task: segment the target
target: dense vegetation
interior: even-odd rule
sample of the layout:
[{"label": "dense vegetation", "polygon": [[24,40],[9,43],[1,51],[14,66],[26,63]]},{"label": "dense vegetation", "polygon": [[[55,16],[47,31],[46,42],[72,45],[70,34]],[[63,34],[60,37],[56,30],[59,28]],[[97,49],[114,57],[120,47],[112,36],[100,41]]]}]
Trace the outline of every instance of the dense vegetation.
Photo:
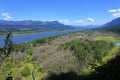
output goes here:
[{"label": "dense vegetation", "polygon": [[[91,68],[92,69],[90,65],[91,64],[93,64],[97,66],[97,65],[101,65],[103,63],[102,59],[110,53],[107,52],[114,48],[114,44],[112,42],[100,41],[96,41],[82,40],[74,40],[69,42],[68,42],[64,44],[62,44],[61,43],[60,48],[64,48],[65,50],[67,49],[71,49],[69,50],[73,51],[73,55],[79,60],[80,67],[79,67],[83,72],[84,70],[84,69],[89,68]],[[86,71],[84,72],[88,72],[90,71]],[[83,70],[82,69],[83,67]]]},{"label": "dense vegetation", "polygon": [[113,32],[114,33],[120,34],[120,17],[117,18],[109,22],[102,26],[104,27],[100,28],[100,30]]},{"label": "dense vegetation", "polygon": [[108,63],[104,65],[97,68],[96,69],[94,72],[89,75],[83,77],[83,80],[119,80],[120,78],[120,73],[119,75],[120,69],[120,56],[116,56],[115,58],[109,61],[108,62]]},{"label": "dense vegetation", "polygon": [[56,75],[58,74],[53,74],[47,77],[46,80],[119,80],[120,78],[119,71],[120,73],[120,56],[116,56],[115,58],[111,60],[106,64],[105,64],[102,66],[96,68],[95,71],[88,75],[82,76],[80,76],[74,72],[60,73],[62,74]]},{"label": "dense vegetation", "polygon": [[110,26],[108,27],[102,28],[103,31],[108,31],[118,34],[120,34],[120,26]]},{"label": "dense vegetation", "polygon": [[[98,32],[90,31],[91,30],[86,30],[86,31],[70,33],[70,34],[63,35],[45,38],[35,40],[27,43],[23,43],[15,44],[13,46],[13,50],[9,56],[1,63],[0,70],[0,78],[1,80],[5,80],[6,77],[11,76],[15,79],[16,79],[29,80],[33,79],[34,80],[71,80],[69,79],[76,80],[83,79],[87,80],[87,77],[91,76],[94,71],[98,71],[95,69],[98,68],[106,64],[106,63],[117,55],[119,54],[120,50],[119,51],[119,46],[114,45],[114,41],[118,40],[119,42],[119,38],[116,38],[116,35]],[[108,36],[112,36],[114,37],[114,40],[106,40],[105,41],[105,37],[108,38]],[[98,36],[102,37],[102,39],[98,39]],[[0,51],[0,55],[2,52],[3,51]],[[108,35],[107,36],[103,36],[106,35]]]}]

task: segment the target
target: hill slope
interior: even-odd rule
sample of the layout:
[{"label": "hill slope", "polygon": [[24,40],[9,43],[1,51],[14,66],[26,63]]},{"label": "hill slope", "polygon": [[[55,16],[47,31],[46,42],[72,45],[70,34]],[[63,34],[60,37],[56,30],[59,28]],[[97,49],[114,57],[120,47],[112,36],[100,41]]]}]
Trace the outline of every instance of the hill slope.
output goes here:
[{"label": "hill slope", "polygon": [[120,69],[120,56],[117,56],[117,57],[111,60],[106,64],[97,68],[96,71],[89,75],[84,77],[83,80],[119,80],[120,78],[120,73],[119,75]]},{"label": "hill slope", "polygon": [[110,31],[120,34],[120,17],[118,18],[117,18],[113,20],[112,21],[107,23],[104,25],[102,26],[104,27],[100,28],[106,31]]},{"label": "hill slope", "polygon": [[[97,66],[102,65],[103,61],[104,58],[105,62],[112,58],[113,57],[118,53],[118,48],[116,51],[116,47],[112,42],[101,40],[93,40],[97,37],[95,36],[103,36],[105,35],[110,36],[111,34],[104,33],[98,32],[88,31],[82,31],[80,32],[76,32],[64,35],[57,36],[39,39],[37,39],[31,42],[25,43],[15,44],[14,47],[14,51],[12,55],[10,55],[10,57],[4,60],[0,67],[1,72],[0,73],[0,80],[4,80],[6,77],[13,76],[13,78],[20,78],[23,80],[31,80],[32,78],[31,74],[35,66],[34,76],[35,75],[36,80],[70,80],[71,80],[72,77],[72,80],[82,80],[75,77],[79,77],[78,74],[80,75],[89,74],[92,70],[93,72],[94,65]],[[63,72],[64,73],[62,76],[60,75],[59,79],[55,77],[55,79],[44,79],[47,77],[51,76],[51,74],[55,74],[57,75],[62,74]],[[1,47],[0,52],[1,53],[3,49]],[[69,71],[71,71],[74,73],[69,73]],[[7,75],[7,74],[11,74],[12,75]],[[68,72],[68,76],[66,75]],[[91,66],[92,64],[93,66],[93,67]],[[68,79],[65,78],[68,77]]]}]

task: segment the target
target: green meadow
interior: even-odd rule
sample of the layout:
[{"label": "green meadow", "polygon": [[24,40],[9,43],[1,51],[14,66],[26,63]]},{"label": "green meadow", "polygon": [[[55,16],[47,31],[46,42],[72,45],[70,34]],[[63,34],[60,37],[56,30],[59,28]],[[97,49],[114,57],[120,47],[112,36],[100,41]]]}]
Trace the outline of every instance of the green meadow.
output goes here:
[{"label": "green meadow", "polygon": [[98,36],[93,39],[95,40],[99,40],[112,42],[120,42],[120,39],[117,38],[113,36]]}]

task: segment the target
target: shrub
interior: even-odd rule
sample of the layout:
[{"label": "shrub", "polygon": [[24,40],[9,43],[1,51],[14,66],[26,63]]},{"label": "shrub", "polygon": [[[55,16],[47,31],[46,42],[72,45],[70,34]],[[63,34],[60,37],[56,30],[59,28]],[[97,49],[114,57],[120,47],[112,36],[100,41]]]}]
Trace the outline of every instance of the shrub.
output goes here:
[{"label": "shrub", "polygon": [[22,72],[20,72],[22,76],[26,77],[30,75],[30,69],[26,66],[20,71]]},{"label": "shrub", "polygon": [[33,50],[32,49],[28,49],[27,54],[32,55],[33,54]]},{"label": "shrub", "polygon": [[40,66],[37,71],[40,72],[42,72],[42,68]]}]

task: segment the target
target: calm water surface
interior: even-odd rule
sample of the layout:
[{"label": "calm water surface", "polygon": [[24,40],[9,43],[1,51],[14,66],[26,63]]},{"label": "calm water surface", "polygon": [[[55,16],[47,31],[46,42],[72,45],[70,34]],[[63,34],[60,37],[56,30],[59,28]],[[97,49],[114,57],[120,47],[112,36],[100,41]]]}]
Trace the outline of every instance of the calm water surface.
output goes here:
[{"label": "calm water surface", "polygon": [[[31,34],[17,35],[12,37],[12,39],[15,43],[26,42],[34,40],[38,38],[42,38],[46,37],[53,36],[61,34],[64,34],[77,31],[80,31],[80,29],[73,29],[71,30],[64,30],[60,31],[48,32],[43,32]],[[0,46],[4,45],[4,41],[5,37],[0,37]]]}]

